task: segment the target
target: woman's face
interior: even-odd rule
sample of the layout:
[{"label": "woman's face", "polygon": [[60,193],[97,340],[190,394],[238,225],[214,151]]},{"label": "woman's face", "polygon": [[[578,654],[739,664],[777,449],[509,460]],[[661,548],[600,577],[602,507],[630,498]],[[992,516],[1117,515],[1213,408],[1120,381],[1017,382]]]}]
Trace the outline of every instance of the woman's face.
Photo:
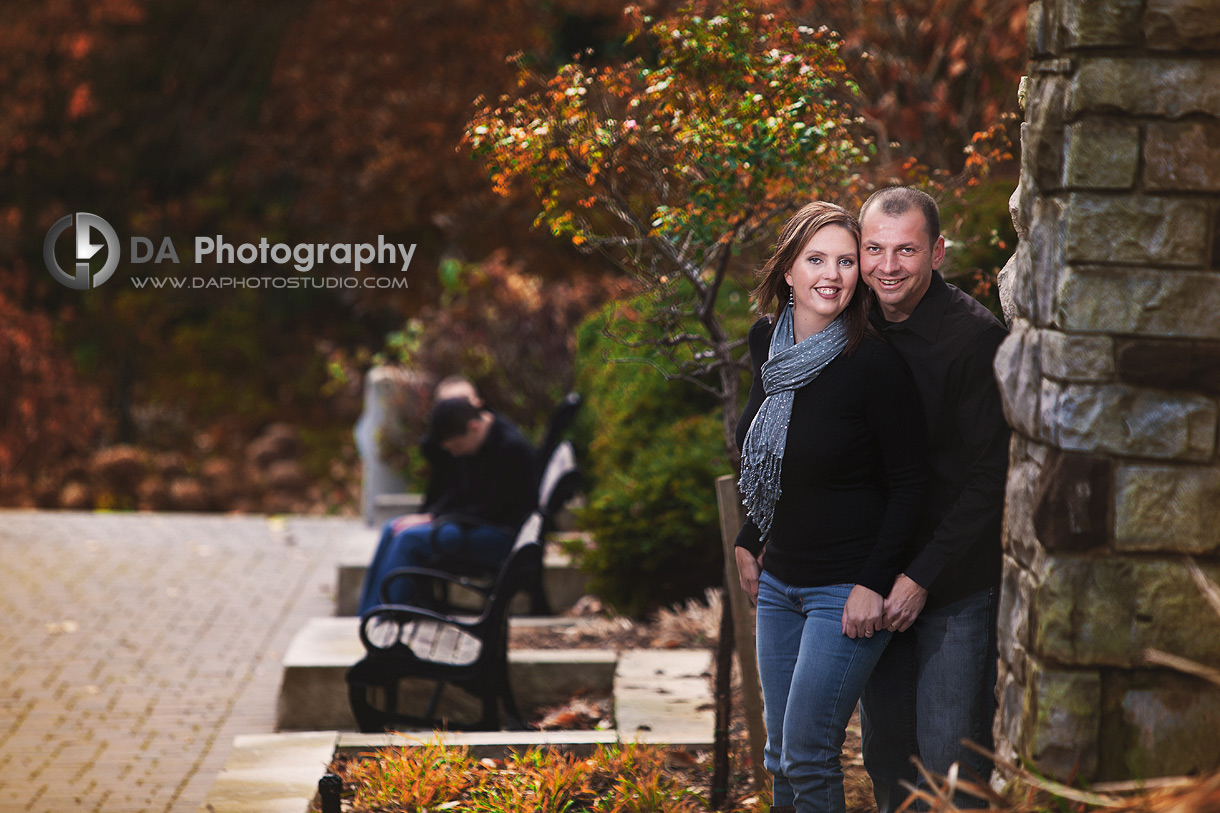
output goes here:
[{"label": "woman's face", "polygon": [[785,280],[793,290],[794,320],[798,326],[803,326],[807,335],[820,331],[845,310],[852,298],[859,279],[858,260],[858,244],[854,234],[846,228],[838,225],[827,225],[812,235],[785,276]]}]

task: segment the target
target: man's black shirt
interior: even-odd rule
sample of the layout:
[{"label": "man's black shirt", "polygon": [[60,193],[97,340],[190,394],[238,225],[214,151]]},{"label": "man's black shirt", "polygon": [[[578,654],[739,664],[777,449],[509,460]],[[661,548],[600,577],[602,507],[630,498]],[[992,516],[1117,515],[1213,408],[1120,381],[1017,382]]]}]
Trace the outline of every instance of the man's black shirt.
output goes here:
[{"label": "man's black shirt", "polygon": [[939,607],[1000,583],[1001,566],[1001,529],[1008,457],[1009,430],[1004,418],[993,367],[996,351],[1008,332],[1002,323],[976,300],[943,280],[939,272],[933,271],[930,287],[906,321],[887,323],[876,308],[870,315],[874,325],[907,362],[922,397],[930,442],[928,503],[919,535],[903,573],[929,591],[927,607]]}]

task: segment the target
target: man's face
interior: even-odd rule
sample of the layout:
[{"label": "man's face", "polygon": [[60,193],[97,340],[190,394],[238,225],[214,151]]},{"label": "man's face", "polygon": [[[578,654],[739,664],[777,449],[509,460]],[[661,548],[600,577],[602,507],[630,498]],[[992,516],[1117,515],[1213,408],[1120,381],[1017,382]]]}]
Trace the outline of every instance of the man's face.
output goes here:
[{"label": "man's face", "polygon": [[944,239],[940,236],[930,245],[924,216],[918,208],[912,208],[901,215],[893,216],[875,209],[869,212],[862,224],[861,271],[866,284],[874,291],[885,319],[892,322],[903,321],[909,317],[930,286],[932,270],[939,267],[944,257]]},{"label": "man's face", "polygon": [[441,442],[440,446],[454,457],[470,456],[477,452],[481,444],[482,439],[477,420],[471,420],[468,424],[465,432]]}]

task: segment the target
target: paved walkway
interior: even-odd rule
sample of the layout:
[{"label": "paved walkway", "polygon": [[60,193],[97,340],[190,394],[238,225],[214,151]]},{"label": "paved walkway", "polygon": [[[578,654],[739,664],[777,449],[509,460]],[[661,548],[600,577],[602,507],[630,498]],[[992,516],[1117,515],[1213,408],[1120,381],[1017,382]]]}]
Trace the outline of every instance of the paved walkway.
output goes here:
[{"label": "paved walkway", "polygon": [[307,617],[332,614],[335,565],[352,537],[371,533],[357,520],[158,514],[108,514],[0,511],[0,811],[141,813],[145,811],[197,812],[238,734],[273,732],[282,653]]}]

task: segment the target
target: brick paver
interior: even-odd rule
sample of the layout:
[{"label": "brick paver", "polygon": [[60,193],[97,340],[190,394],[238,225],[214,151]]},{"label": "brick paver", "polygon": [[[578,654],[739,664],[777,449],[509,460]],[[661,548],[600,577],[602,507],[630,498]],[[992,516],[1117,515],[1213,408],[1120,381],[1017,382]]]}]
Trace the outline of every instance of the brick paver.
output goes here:
[{"label": "brick paver", "polygon": [[197,811],[239,734],[273,732],[282,655],[292,636],[308,617],[332,613],[336,563],[347,540],[365,531],[358,520],[187,515],[0,511],[0,811],[126,811]]}]

